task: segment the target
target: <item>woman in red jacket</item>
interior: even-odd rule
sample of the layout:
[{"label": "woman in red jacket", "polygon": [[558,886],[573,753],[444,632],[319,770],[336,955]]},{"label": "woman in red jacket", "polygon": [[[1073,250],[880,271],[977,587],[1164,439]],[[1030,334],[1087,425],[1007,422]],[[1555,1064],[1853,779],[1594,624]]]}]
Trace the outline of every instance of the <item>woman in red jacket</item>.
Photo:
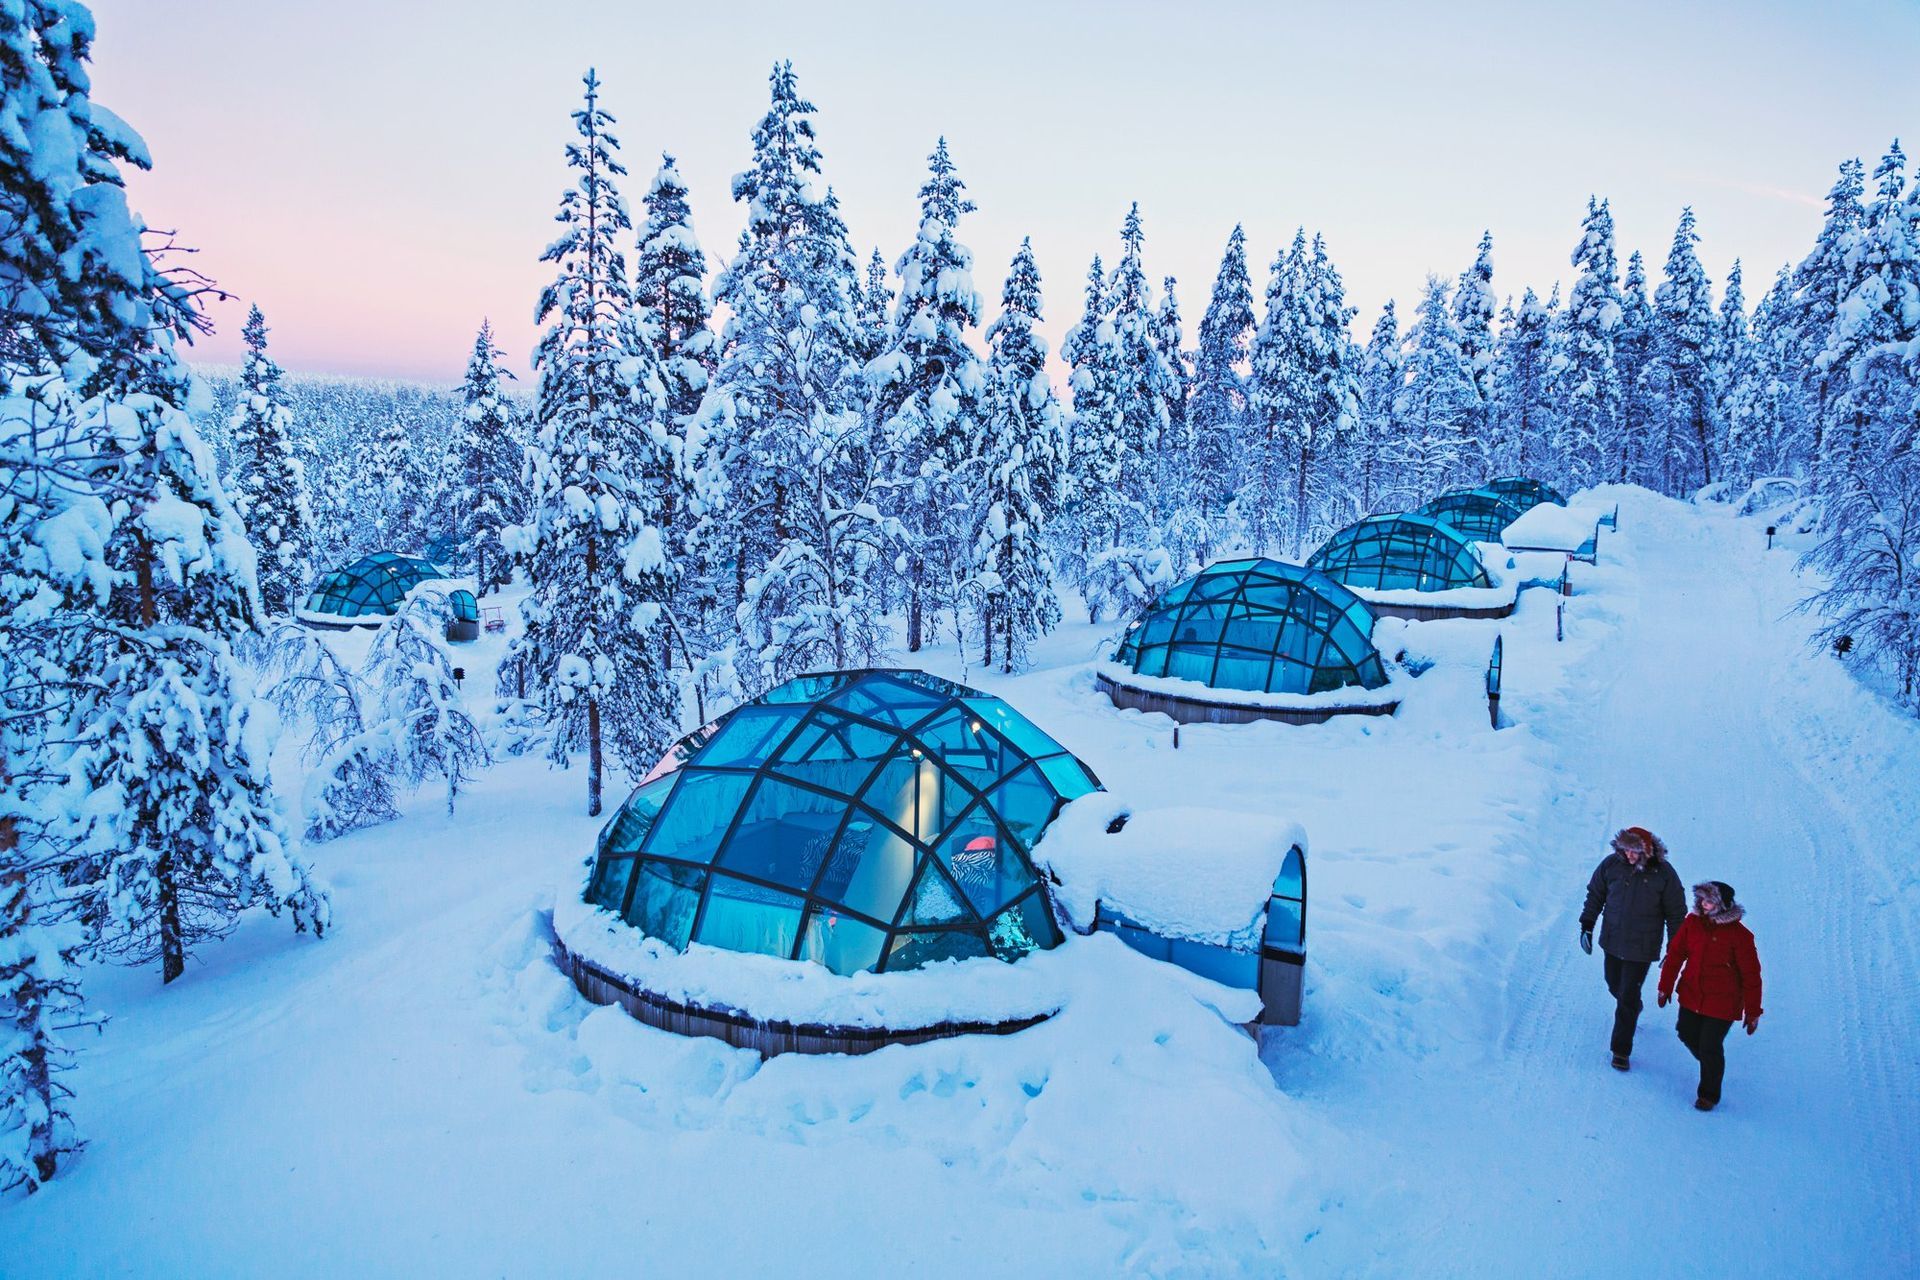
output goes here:
[{"label": "woman in red jacket", "polygon": [[1709,881],[1693,886],[1694,908],[1672,940],[1661,968],[1657,1003],[1664,1008],[1678,985],[1680,1007],[1676,1034],[1701,1064],[1696,1109],[1710,1111],[1719,1102],[1725,1063],[1724,1042],[1735,1020],[1743,1023],[1748,1036],[1755,1032],[1762,1010],[1761,971],[1753,935],[1742,922],[1745,910],[1736,904],[1732,887],[1724,883]]}]

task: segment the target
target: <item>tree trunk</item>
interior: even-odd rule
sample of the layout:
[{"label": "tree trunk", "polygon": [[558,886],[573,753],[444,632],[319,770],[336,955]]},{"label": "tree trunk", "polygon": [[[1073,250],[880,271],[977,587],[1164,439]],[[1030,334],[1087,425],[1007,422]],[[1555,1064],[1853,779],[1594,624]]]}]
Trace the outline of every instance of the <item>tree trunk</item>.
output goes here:
[{"label": "tree trunk", "polygon": [[168,852],[162,854],[155,866],[155,877],[158,888],[159,943],[164,985],[180,977],[184,971],[184,941],[180,919],[178,887],[176,883],[173,854]]},{"label": "tree trunk", "polygon": [[924,626],[922,579],[924,574],[924,564],[916,557],[910,562],[909,571],[907,625],[907,645],[909,652],[919,652],[922,647]]},{"label": "tree trunk", "polygon": [[589,760],[588,765],[588,816],[598,816],[602,811],[602,781],[603,759],[599,701],[597,696],[590,696],[587,703]]},{"label": "tree trunk", "polygon": [[1304,543],[1307,526],[1307,514],[1306,501],[1308,477],[1311,464],[1311,437],[1302,440],[1296,481],[1295,508],[1294,552],[1298,554]]},{"label": "tree trunk", "polygon": [[[24,1091],[37,1102],[38,1119],[32,1124],[27,1146],[39,1180],[44,1183],[56,1174],[58,1153],[54,1135],[58,1101],[54,1094],[45,1040],[37,1033],[44,996],[39,982],[27,981],[11,1013],[16,1027],[25,1034],[25,1045],[19,1051]],[[27,928],[28,896],[25,872],[15,869],[0,875],[0,937],[19,934]],[[13,851],[18,846],[18,831],[13,818],[0,818],[0,855]],[[0,969],[0,976],[10,976],[6,969]]]}]

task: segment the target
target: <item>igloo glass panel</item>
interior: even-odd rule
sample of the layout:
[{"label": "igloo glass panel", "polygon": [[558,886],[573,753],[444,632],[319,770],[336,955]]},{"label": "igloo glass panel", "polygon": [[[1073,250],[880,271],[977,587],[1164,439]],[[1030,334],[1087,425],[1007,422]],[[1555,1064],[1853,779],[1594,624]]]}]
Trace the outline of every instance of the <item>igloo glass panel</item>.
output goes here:
[{"label": "igloo glass panel", "polygon": [[1058,945],[1060,938],[1059,932],[1047,910],[1044,896],[1037,889],[1002,911],[990,922],[988,932],[989,940],[996,954],[1010,958]]},{"label": "igloo glass panel", "polygon": [[895,971],[915,969],[935,962],[979,958],[992,954],[984,936],[967,930],[945,929],[896,934],[885,962],[886,971]]},{"label": "igloo glass panel", "polygon": [[708,743],[700,761],[702,768],[757,767],[792,732],[806,712],[806,707],[784,706],[765,707],[747,706],[734,713]]},{"label": "igloo glass panel", "polygon": [[1024,854],[994,821],[990,812],[983,804],[970,811],[935,845],[935,855],[976,912],[982,916],[989,916],[1035,883],[1035,876]]},{"label": "igloo glass panel", "polygon": [[728,871],[805,891],[822,867],[847,809],[846,799],[798,787],[772,778],[763,778],[753,791],[714,864]]},{"label": "igloo glass panel", "polygon": [[873,968],[881,956],[887,937],[887,932],[827,906],[816,905],[808,914],[802,933],[798,958],[821,964],[834,973],[846,976]]},{"label": "igloo glass panel", "polygon": [[1281,679],[1270,654],[1254,654],[1243,651],[1226,650],[1220,654],[1211,683],[1216,687],[1252,691],[1269,691],[1269,674],[1273,674],[1276,680]]},{"label": "igloo glass panel", "polygon": [[1061,744],[1007,704],[991,699],[967,699],[966,705],[982,722],[1005,739],[1018,751],[1035,757],[1063,751]]},{"label": "igloo glass panel", "polygon": [[724,772],[704,772],[695,766],[679,773],[680,783],[650,832],[645,847],[648,853],[702,864],[712,859],[729,824],[744,804],[754,780],[751,774]]},{"label": "igloo glass panel", "polygon": [[603,856],[597,862],[586,898],[590,904],[618,912],[624,903],[635,864],[633,857]]},{"label": "igloo glass panel", "polygon": [[658,939],[677,949],[687,946],[706,874],[697,869],[643,860],[638,865],[631,891],[631,902],[625,914],[626,920],[647,935]]},{"label": "igloo glass panel", "polygon": [[632,854],[640,849],[665,803],[671,795],[678,780],[678,774],[670,774],[638,788],[628,799],[608,827],[602,839],[602,848],[608,852]]},{"label": "igloo glass panel", "polygon": [[836,843],[813,892],[821,900],[838,904],[874,920],[891,922],[911,885],[917,857],[916,847],[894,830],[863,810],[856,810]]},{"label": "igloo glass panel", "polygon": [[1039,767],[1063,800],[1069,801],[1099,789],[1098,783],[1076,758],[1064,755],[1040,760]]},{"label": "igloo glass panel", "polygon": [[791,956],[799,931],[803,899],[794,895],[715,873],[696,930],[695,941],[723,949],[754,954],[784,957]]},{"label": "igloo glass panel", "polygon": [[1022,847],[1030,850],[1052,819],[1057,802],[1056,791],[1038,767],[1029,766],[1010,777],[989,795],[989,805]]}]

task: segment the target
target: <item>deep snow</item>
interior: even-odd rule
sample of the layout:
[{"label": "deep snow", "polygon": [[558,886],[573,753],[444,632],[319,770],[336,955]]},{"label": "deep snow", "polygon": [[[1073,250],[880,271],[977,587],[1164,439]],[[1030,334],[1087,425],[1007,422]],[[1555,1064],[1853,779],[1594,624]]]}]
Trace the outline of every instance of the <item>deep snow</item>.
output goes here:
[{"label": "deep snow", "polygon": [[[1223,1018],[1246,1015],[1225,992],[1094,937],[1079,944],[1088,976],[1061,1016],[1019,1035],[892,1048],[860,1059],[758,1059],[715,1042],[679,1039],[580,1001],[547,960],[541,912],[592,848],[581,777],[522,760],[495,766],[449,820],[426,787],[399,822],[310,850],[335,889],[336,933],[317,943],[263,918],[205,952],[169,990],[150,971],[95,970],[90,991],[114,1022],[82,1047],[77,1119],[93,1144],[41,1195],[0,1205],[0,1276],[835,1273],[907,1268],[918,1274],[1511,1274],[1560,1276],[1914,1274],[1920,1227],[1920,1005],[1912,968],[1920,927],[1920,733],[1806,641],[1789,550],[1766,553],[1759,525],[1629,490],[1591,497],[1623,508],[1595,566],[1575,565],[1565,643],[1554,642],[1556,596],[1530,589],[1510,620],[1379,624],[1380,647],[1428,661],[1397,716],[1308,725],[1184,726],[1110,706],[1089,674],[1107,629],[1070,626],[1041,644],[1036,671],[1007,680],[969,670],[947,649],[919,664],[1003,695],[1084,758],[1129,805],[1222,808],[1303,823],[1310,837],[1306,1019],[1253,1043]],[[1692,1063],[1650,1000],[1630,1075],[1608,1070],[1601,966],[1574,945],[1580,893],[1611,829],[1635,822],[1662,833],[1684,878],[1733,882],[1758,938],[1769,996],[1758,1036],[1731,1038],[1725,1103],[1709,1116],[1691,1111]],[[1505,635],[1504,730],[1488,729],[1480,680],[1494,634]]]}]

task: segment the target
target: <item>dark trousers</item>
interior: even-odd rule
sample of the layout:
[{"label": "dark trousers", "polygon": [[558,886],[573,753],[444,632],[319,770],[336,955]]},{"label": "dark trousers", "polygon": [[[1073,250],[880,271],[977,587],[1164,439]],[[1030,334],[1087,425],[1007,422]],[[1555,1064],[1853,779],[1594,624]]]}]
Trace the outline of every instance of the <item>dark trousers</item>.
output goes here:
[{"label": "dark trousers", "polygon": [[1630,1057],[1638,1018],[1643,1007],[1642,993],[1652,962],[1624,960],[1603,952],[1605,979],[1609,992],[1617,999],[1611,1045],[1612,1054],[1622,1057]]},{"label": "dark trousers", "polygon": [[1725,1064],[1724,1042],[1734,1022],[1706,1016],[1682,1006],[1678,1013],[1677,1036],[1700,1063],[1699,1096],[1715,1104],[1720,1100]]}]

